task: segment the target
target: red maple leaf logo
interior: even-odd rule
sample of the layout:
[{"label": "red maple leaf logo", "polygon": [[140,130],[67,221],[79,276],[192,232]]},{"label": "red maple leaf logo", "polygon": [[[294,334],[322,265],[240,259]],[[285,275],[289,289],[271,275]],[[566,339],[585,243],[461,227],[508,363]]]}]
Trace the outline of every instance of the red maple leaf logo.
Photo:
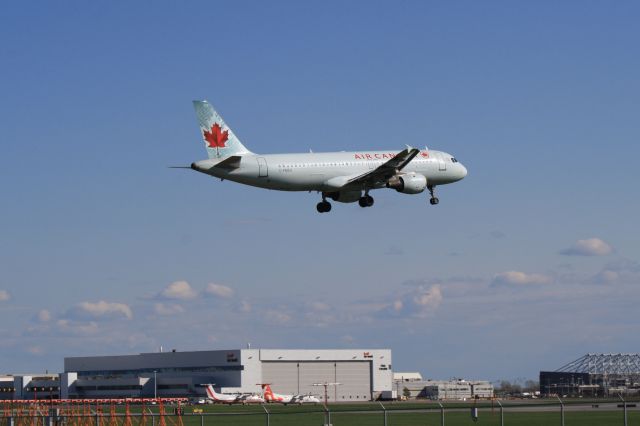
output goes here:
[{"label": "red maple leaf logo", "polygon": [[214,148],[225,148],[225,143],[228,139],[228,130],[222,131],[221,127],[216,123],[214,123],[210,131],[204,130],[204,137],[207,142],[209,147]]}]

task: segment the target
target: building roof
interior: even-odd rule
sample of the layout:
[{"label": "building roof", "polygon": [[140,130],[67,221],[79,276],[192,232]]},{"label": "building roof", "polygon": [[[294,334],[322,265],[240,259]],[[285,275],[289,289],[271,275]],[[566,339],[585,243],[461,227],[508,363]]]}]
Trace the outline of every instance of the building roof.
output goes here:
[{"label": "building roof", "polygon": [[580,358],[567,364],[556,370],[556,372],[586,373],[593,374],[640,374],[640,354],[634,353],[619,353],[615,354],[611,353],[609,354],[587,354]]},{"label": "building roof", "polygon": [[394,372],[393,376],[393,380],[404,381],[413,381],[417,380],[419,381],[423,380],[421,373],[417,372]]}]

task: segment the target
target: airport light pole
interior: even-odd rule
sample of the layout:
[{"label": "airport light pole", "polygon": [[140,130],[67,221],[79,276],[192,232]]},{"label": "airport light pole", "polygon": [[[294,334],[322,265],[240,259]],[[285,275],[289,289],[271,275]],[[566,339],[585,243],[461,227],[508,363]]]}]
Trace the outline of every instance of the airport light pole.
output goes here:
[{"label": "airport light pole", "polygon": [[336,386],[341,385],[341,383],[335,382],[325,382],[323,383],[315,383],[311,385],[314,386],[323,386],[324,388],[324,403],[325,407],[327,406],[328,402],[328,386]]},{"label": "airport light pole", "polygon": [[157,399],[157,370],[155,370],[153,371],[154,375],[154,399]]}]

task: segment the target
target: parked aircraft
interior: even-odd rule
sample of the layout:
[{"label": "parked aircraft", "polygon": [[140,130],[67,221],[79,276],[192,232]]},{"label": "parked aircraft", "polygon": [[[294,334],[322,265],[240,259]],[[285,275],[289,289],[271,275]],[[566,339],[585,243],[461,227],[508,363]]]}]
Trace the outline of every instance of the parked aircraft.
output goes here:
[{"label": "parked aircraft", "polygon": [[260,404],[265,402],[265,400],[262,396],[255,394],[244,394],[246,395],[241,395],[238,400],[240,403],[245,404],[260,403]]},{"label": "parked aircraft", "polygon": [[296,395],[278,394],[273,392],[269,384],[259,384],[263,390],[263,396],[265,401],[271,403],[281,403],[285,404],[295,402]]},{"label": "parked aircraft", "polygon": [[344,203],[358,202],[361,207],[371,207],[375,202],[369,191],[376,189],[389,188],[405,194],[418,194],[427,189],[430,195],[430,203],[434,205],[440,203],[434,192],[436,186],[453,183],[462,179],[467,175],[467,169],[453,156],[445,152],[425,149],[421,150],[411,147],[401,150],[280,154],[259,155],[248,150],[220,116],[207,101],[193,101],[200,128],[209,159],[193,162],[189,168],[211,176],[261,188],[286,191],[314,191],[321,194],[322,200],[316,207],[319,213],[331,211],[331,205],[327,199]]},{"label": "parked aircraft", "polygon": [[207,384],[206,387],[206,393],[208,398],[214,401],[214,403],[232,404],[238,402],[240,395],[236,394],[232,394],[218,393],[216,392],[211,384]]},{"label": "parked aircraft", "polygon": [[319,398],[313,395],[297,395],[292,402],[295,403],[302,405],[303,404],[318,404],[321,402]]}]

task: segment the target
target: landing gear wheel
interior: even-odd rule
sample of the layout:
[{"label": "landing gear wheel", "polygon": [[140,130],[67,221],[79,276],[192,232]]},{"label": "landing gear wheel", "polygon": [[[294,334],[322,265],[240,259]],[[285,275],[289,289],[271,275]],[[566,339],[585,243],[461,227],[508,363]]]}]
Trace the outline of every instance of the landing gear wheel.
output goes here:
[{"label": "landing gear wheel", "polygon": [[374,202],[374,198],[368,195],[365,195],[358,200],[359,205],[364,208],[373,206]]},{"label": "landing gear wheel", "polygon": [[428,189],[431,196],[430,200],[430,204],[432,205],[436,205],[439,203],[439,199],[434,195],[434,186],[427,186]]},{"label": "landing gear wheel", "polygon": [[325,213],[331,211],[331,207],[332,207],[330,203],[326,201],[321,201],[323,202],[319,202],[316,207],[318,212],[321,213]]}]

